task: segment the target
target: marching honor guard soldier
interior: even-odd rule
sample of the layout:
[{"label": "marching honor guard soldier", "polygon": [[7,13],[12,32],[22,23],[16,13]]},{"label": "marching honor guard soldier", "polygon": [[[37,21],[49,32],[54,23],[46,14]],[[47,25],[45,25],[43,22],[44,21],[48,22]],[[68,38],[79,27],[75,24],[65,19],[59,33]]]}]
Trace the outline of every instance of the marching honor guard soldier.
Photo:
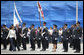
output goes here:
[{"label": "marching honor guard soldier", "polygon": [[32,50],[30,51],[34,51],[35,49],[35,45],[36,35],[34,27],[34,25],[33,23],[31,27],[30,38],[31,46]]},{"label": "marching honor guard soldier", "polygon": [[22,31],[20,35],[21,35],[22,39],[22,43],[23,49],[24,50],[28,49],[26,47],[26,38],[27,32],[26,23],[23,23]]},{"label": "marching honor guard soldier", "polygon": [[41,39],[42,35],[41,37],[41,31],[40,27],[38,27],[37,38],[37,44],[38,48],[41,48]]},{"label": "marching honor guard soldier", "polygon": [[6,38],[8,34],[8,29],[5,24],[4,26],[3,24],[2,31],[3,31],[2,38],[3,49],[4,51],[7,47],[7,42]]},{"label": "marching honor guard soldier", "polygon": [[53,52],[56,52],[57,45],[57,41],[58,35],[57,25],[53,25],[53,29],[54,29],[52,34],[53,46]]},{"label": "marching honor guard soldier", "polygon": [[76,29],[75,36],[76,40],[75,38],[76,44],[75,42],[76,47],[75,45],[76,51],[73,53],[79,53],[81,49],[80,50],[81,46],[80,41],[82,34],[82,28],[80,26],[80,22],[77,22],[76,25]]},{"label": "marching honor guard soldier", "polygon": [[46,27],[46,22],[43,23],[43,28],[42,32],[41,36],[42,34],[42,50],[40,51],[46,51],[47,46],[48,42],[47,44],[48,36],[48,31]]},{"label": "marching honor guard soldier", "polygon": [[63,47],[64,51],[62,52],[67,52],[68,50],[68,33],[67,24],[65,24],[64,27],[63,34],[62,32],[63,43]]}]

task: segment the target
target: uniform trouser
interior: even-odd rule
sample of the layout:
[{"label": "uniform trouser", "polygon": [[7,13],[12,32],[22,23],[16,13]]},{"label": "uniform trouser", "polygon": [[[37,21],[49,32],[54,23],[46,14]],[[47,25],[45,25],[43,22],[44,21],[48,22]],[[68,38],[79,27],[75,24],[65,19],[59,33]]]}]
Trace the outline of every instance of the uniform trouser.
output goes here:
[{"label": "uniform trouser", "polygon": [[63,47],[65,51],[68,51],[68,40],[63,40]]},{"label": "uniform trouser", "polygon": [[76,40],[75,46],[76,44],[75,48],[76,46],[76,51],[80,51],[80,39],[76,39]]},{"label": "uniform trouser", "polygon": [[47,39],[46,41],[46,48],[50,47],[49,46],[49,43]]},{"label": "uniform trouser", "polygon": [[30,40],[30,44],[32,49],[32,42],[31,44],[32,40],[31,38]]},{"label": "uniform trouser", "polygon": [[31,39],[31,47],[34,51],[35,49],[35,40]]},{"label": "uniform trouser", "polygon": [[42,47],[45,51],[46,50],[47,44],[46,45],[46,40],[44,39],[42,39]]},{"label": "uniform trouser", "polygon": [[41,40],[37,40],[38,49],[39,48],[41,47]]},{"label": "uniform trouser", "polygon": [[61,36],[58,37],[58,42],[62,42]]},{"label": "uniform trouser", "polygon": [[9,40],[10,42],[10,49],[8,50],[16,50],[15,45],[14,41],[15,43],[15,39],[14,38],[10,38]]},{"label": "uniform trouser", "polygon": [[26,50],[26,38],[22,38],[22,41],[23,49]]},{"label": "uniform trouser", "polygon": [[5,50],[7,47],[7,42],[6,38],[4,39],[2,39],[2,43]]},{"label": "uniform trouser", "polygon": [[52,37],[53,36],[49,35],[49,43],[52,43]]},{"label": "uniform trouser", "polygon": [[19,42],[20,44],[19,40],[20,41],[18,38],[16,41],[15,48],[16,46],[18,50],[20,50],[19,46],[20,48],[19,44],[20,46]]},{"label": "uniform trouser", "polygon": [[26,38],[26,43],[29,43],[29,37]]},{"label": "uniform trouser", "polygon": [[74,46],[73,45],[73,38],[70,38],[70,47]]},{"label": "uniform trouser", "polygon": [[73,49],[76,49],[76,39],[73,39]]}]

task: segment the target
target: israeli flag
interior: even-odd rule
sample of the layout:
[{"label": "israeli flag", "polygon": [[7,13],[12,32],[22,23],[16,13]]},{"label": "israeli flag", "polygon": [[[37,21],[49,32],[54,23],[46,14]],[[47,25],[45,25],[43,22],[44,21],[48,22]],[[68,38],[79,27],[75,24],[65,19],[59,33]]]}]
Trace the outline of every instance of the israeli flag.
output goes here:
[{"label": "israeli flag", "polygon": [[14,24],[12,25],[16,26],[18,24],[22,23],[21,17],[20,17],[16,8],[15,1],[14,3],[14,20],[13,18]]}]

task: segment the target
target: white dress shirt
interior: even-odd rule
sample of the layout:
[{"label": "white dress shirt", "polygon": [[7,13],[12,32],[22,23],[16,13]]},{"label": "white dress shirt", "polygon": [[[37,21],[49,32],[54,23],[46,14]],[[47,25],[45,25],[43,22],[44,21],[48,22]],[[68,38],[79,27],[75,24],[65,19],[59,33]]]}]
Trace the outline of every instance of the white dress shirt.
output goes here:
[{"label": "white dress shirt", "polygon": [[59,35],[62,35],[63,30],[59,30]]},{"label": "white dress shirt", "polygon": [[53,31],[54,30],[49,29],[49,32],[52,36]]},{"label": "white dress shirt", "polygon": [[9,37],[10,38],[15,38],[16,40],[16,35],[15,30],[9,30],[9,32],[7,38]]}]

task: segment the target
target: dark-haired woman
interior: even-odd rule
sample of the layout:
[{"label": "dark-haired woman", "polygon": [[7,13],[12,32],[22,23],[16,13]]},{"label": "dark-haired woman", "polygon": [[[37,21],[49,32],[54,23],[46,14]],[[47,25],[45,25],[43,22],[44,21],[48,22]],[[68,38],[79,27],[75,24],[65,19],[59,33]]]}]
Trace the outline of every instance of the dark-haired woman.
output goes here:
[{"label": "dark-haired woman", "polygon": [[12,26],[9,31],[8,35],[6,39],[10,38],[9,39],[10,43],[10,49],[8,50],[12,51],[16,51],[15,44],[16,34],[14,28],[14,26]]}]

